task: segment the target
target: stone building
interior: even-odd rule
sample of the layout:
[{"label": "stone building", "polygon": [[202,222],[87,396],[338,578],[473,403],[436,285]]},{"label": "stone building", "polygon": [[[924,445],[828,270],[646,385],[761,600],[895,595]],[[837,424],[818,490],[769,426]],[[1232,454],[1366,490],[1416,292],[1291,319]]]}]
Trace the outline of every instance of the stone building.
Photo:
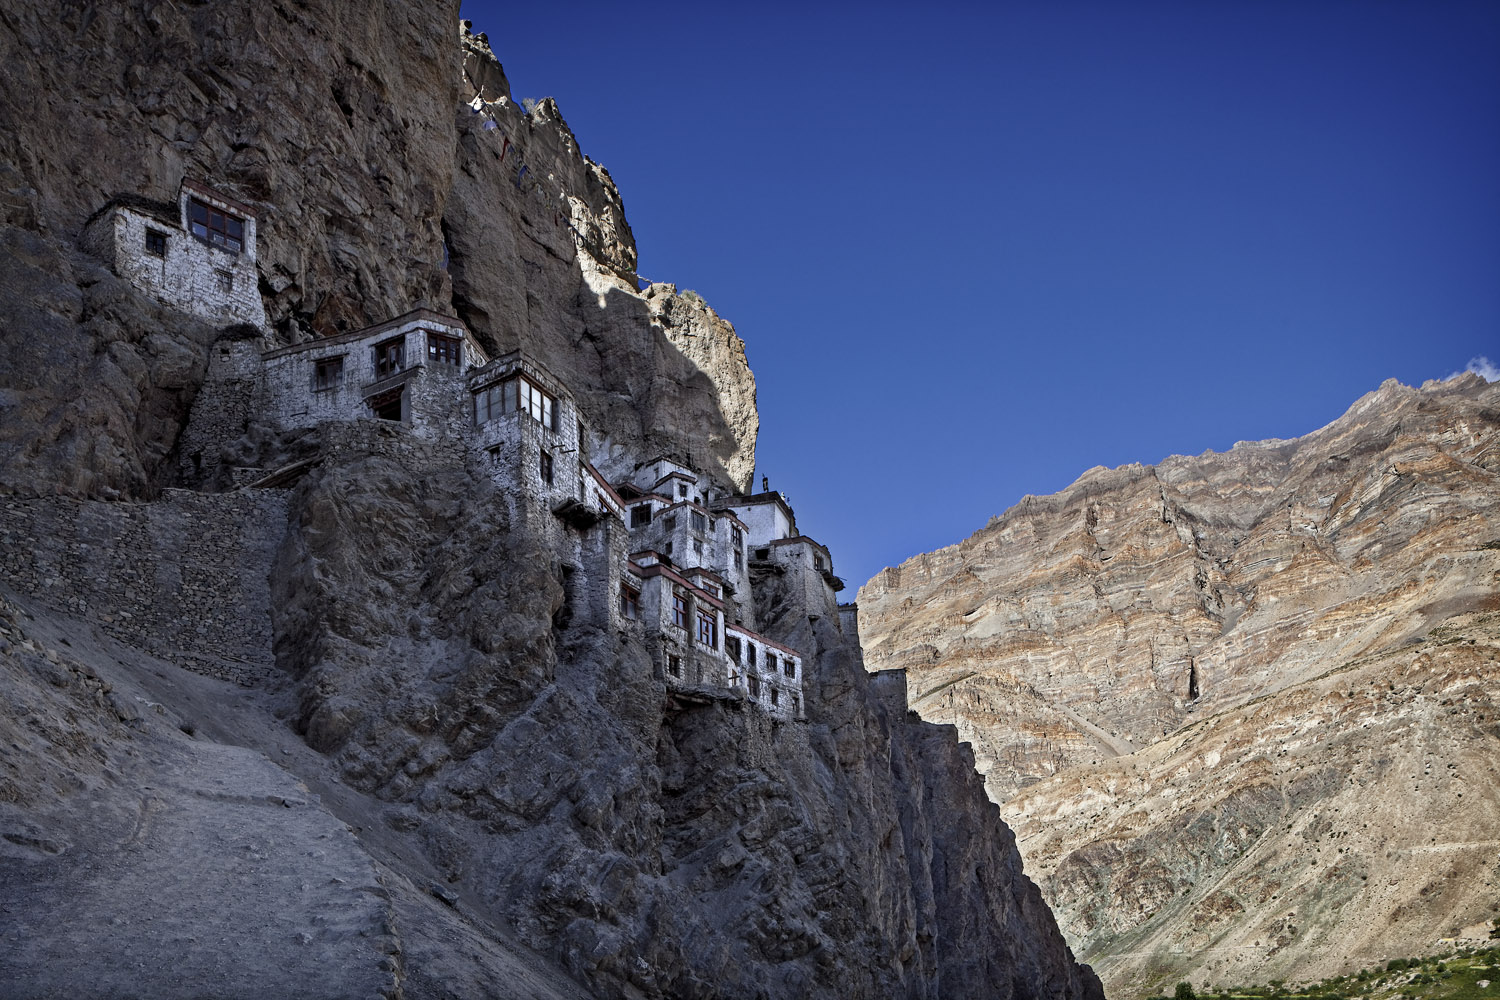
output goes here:
[{"label": "stone building", "polygon": [[183,179],[175,203],[159,202],[133,195],[122,195],[111,200],[86,221],[80,241],[83,248],[108,263],[115,273],[170,306],[218,325],[247,324],[263,330],[266,324],[256,265],[256,221],[253,209],[194,180]]},{"label": "stone building", "polygon": [[329,442],[359,439],[369,429],[387,426],[410,445],[443,448],[498,487],[513,524],[524,524],[552,553],[565,597],[558,627],[579,623],[634,633],[647,645],[658,677],[679,693],[744,699],[779,719],[802,718],[804,661],[800,653],[756,632],[753,571],[794,574],[794,591],[832,586],[831,560],[825,547],[797,533],[794,513],[779,492],[734,497],[686,463],[664,455],[642,463],[624,480],[611,484],[588,460],[589,429],[570,390],[539,362],[519,350],[491,359],[461,321],[423,308],[360,330],[286,346],[274,344],[266,328],[255,267],[255,218],[250,209],[192,180],[184,180],[175,206],[129,197],[117,198],[90,219],[83,242],[122,275],[165,302],[226,328],[210,353],[207,373],[178,446],[184,479],[229,486],[283,481],[307,461],[281,469],[254,468],[255,441],[315,429]]}]

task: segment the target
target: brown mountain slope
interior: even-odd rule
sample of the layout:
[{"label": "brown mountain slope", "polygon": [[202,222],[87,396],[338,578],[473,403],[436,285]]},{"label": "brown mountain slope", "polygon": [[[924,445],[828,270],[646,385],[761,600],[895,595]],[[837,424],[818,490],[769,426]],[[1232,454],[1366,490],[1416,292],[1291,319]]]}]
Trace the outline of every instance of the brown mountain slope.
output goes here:
[{"label": "brown mountain slope", "polygon": [[1087,473],[1059,495],[1027,498],[966,541],[884,571],[860,592],[860,634],[871,668],[907,667],[914,707],[930,720],[954,722],[974,745],[992,796],[1001,802],[1072,941],[1123,997],[1171,975],[1230,981],[1330,974],[1385,955],[1418,951],[1494,915],[1500,799],[1494,788],[1496,611],[1499,607],[1500,474],[1500,388],[1470,376],[1414,389],[1389,381],[1329,426],[1297,440],[1242,443],[1229,451]]}]

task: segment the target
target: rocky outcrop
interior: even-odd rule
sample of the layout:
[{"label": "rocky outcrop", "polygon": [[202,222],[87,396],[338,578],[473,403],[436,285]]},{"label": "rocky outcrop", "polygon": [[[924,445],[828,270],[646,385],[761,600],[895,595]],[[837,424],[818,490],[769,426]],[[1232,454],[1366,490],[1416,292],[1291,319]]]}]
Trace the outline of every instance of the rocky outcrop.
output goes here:
[{"label": "rocky outcrop", "polygon": [[[1060,495],[1027,498],[966,541],[882,572],[859,593],[861,631],[870,665],[910,669],[913,706],[929,719],[954,723],[974,745],[992,797],[1002,802],[1071,939],[1121,993],[1149,989],[1173,976],[1232,982],[1338,974],[1393,954],[1419,951],[1491,914],[1471,886],[1492,878],[1496,797],[1486,776],[1496,755],[1493,709],[1482,679],[1496,655],[1488,614],[1500,606],[1500,388],[1467,376],[1414,389],[1389,381],[1327,427],[1297,440],[1237,444],[1230,452],[1087,473]],[[1444,881],[1429,862],[1453,866]]]},{"label": "rocky outcrop", "polygon": [[581,571],[560,553],[610,554],[610,523],[567,523],[497,487],[486,470],[399,422],[353,421],[283,433],[251,412],[219,465],[275,470],[255,489],[197,480],[175,453],[211,355],[262,333],[213,327],[152,300],[79,245],[87,218],[116,195],[169,201],[188,175],[255,209],[267,343],[293,344],[423,307],[461,316],[490,351],[521,347],[569,386],[594,433],[586,452],[607,476],[662,453],[686,459],[727,488],[749,485],[759,418],[742,340],[700,299],[662,283],[641,288],[620,196],[605,170],[584,157],[554,102],[517,109],[484,36],[456,29],[456,4],[352,6],[277,0],[260,4],[8,5],[0,23],[7,87],[0,89],[0,522],[0,745],[0,977],[16,995],[511,997],[1102,997],[1096,977],[1074,962],[952,729],[910,717],[891,677],[871,680],[834,607],[767,578],[759,627],[806,653],[806,721],[775,720],[738,697],[668,693],[639,637],[578,611]]}]

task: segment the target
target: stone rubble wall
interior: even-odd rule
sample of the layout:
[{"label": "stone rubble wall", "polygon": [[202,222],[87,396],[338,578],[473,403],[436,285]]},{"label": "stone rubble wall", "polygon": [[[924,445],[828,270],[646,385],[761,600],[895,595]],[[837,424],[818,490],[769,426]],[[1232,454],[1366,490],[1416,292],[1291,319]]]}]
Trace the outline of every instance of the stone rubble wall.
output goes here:
[{"label": "stone rubble wall", "polygon": [[275,675],[267,573],[286,526],[288,491],[266,489],[213,495],[168,489],[159,502],[140,504],[81,501],[64,497],[7,498],[0,505],[0,568],[6,585],[64,611],[94,621],[115,638],[195,672],[248,687],[263,684]]}]

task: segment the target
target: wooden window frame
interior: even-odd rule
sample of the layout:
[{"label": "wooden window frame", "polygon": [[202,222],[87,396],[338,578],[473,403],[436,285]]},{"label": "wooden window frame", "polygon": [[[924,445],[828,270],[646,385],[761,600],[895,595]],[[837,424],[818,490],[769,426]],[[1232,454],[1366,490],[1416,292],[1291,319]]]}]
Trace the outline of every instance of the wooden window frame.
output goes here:
[{"label": "wooden window frame", "polygon": [[463,363],[463,342],[461,338],[428,330],[426,335],[427,343],[427,356],[429,363],[461,368]]},{"label": "wooden window frame", "polygon": [[207,244],[237,254],[244,250],[246,220],[218,208],[210,203],[194,197],[189,197],[188,212],[189,230],[194,237]]},{"label": "wooden window frame", "polygon": [[167,257],[167,246],[168,234],[164,231],[149,227],[145,230],[144,249],[147,254],[163,258]]},{"label": "wooden window frame", "polygon": [[379,380],[399,373],[405,369],[405,339],[404,335],[378,343],[372,348],[375,374],[376,379]]},{"label": "wooden window frame", "polygon": [[718,635],[717,616],[715,612],[699,609],[697,613],[697,627],[696,636],[699,643],[706,646],[717,649],[718,643]]},{"label": "wooden window frame", "polygon": [[333,390],[339,387],[343,380],[345,355],[333,356],[314,360],[313,391],[318,392]]},{"label": "wooden window frame", "polygon": [[672,618],[674,626],[687,630],[689,619],[689,603],[686,596],[674,591],[672,598]]},{"label": "wooden window frame", "polygon": [[783,657],[783,674],[788,678],[795,679],[797,674],[797,665],[795,660],[789,657]]},{"label": "wooden window frame", "polygon": [[621,582],[620,589],[620,612],[623,617],[637,620],[640,616],[640,590]]}]

